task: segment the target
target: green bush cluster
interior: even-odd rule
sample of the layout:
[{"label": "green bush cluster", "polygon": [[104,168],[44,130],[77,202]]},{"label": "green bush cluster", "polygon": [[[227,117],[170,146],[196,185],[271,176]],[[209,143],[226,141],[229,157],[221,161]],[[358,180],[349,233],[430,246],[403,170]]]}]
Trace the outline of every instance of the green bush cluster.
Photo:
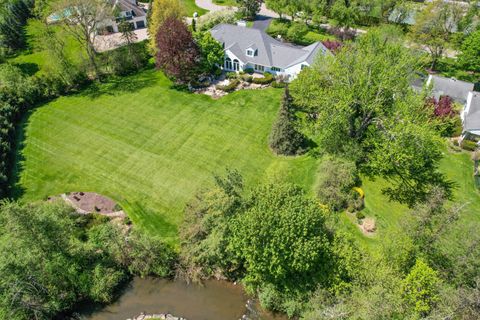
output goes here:
[{"label": "green bush cluster", "polygon": [[279,36],[283,39],[296,44],[303,45],[308,45],[318,41],[331,40],[336,38],[331,35],[324,34],[324,32],[320,30],[301,22],[293,22],[286,20],[277,19],[272,21],[266,31],[270,35],[275,38]]},{"label": "green bush cluster", "polygon": [[237,171],[227,171],[226,177],[215,177],[215,186],[198,193],[187,205],[185,211],[185,219],[180,229],[181,248],[180,261],[183,276],[198,280],[211,277],[223,277],[242,282],[250,293],[258,293],[261,304],[268,309],[287,313],[290,316],[298,316],[304,308],[310,294],[319,285],[326,288],[345,287],[358,267],[358,250],[352,242],[346,239],[347,235],[333,234],[327,226],[327,213],[315,199],[311,198],[299,187],[288,183],[264,184],[245,191],[243,180]]},{"label": "green bush cluster", "polygon": [[232,92],[236,89],[240,82],[238,79],[231,79],[229,83],[230,84],[224,85],[218,85],[217,84],[216,89],[226,92]]},{"label": "green bush cluster", "polygon": [[465,139],[463,139],[460,145],[462,149],[469,151],[475,151],[478,147],[477,143],[474,141],[469,140]]},{"label": "green bush cluster", "polygon": [[172,249],[160,241],[133,230],[126,240],[126,232],[123,227],[102,216],[88,216],[75,214],[72,208],[61,201],[21,205],[13,202],[0,202],[0,273],[0,316],[14,320],[35,319],[54,319],[61,312],[69,310],[80,301],[89,301],[103,304],[112,302],[119,287],[133,275],[145,276],[150,275],[165,276],[170,275],[176,257]]},{"label": "green bush cluster", "polygon": [[[8,178],[11,167],[12,153],[14,149],[15,133],[16,127],[26,112],[40,102],[60,95],[72,89],[63,79],[51,74],[47,74],[39,77],[30,77],[22,72],[20,68],[10,64],[2,64],[0,67],[0,121],[1,125],[0,130],[0,199],[8,195]],[[76,85],[82,85],[86,81],[79,74],[76,78]]]},{"label": "green bush cluster", "polygon": [[274,77],[271,73],[267,72],[265,72],[263,77],[259,78],[254,78],[253,77],[252,82],[256,84],[261,84],[266,85],[264,84],[269,84],[274,81]]}]

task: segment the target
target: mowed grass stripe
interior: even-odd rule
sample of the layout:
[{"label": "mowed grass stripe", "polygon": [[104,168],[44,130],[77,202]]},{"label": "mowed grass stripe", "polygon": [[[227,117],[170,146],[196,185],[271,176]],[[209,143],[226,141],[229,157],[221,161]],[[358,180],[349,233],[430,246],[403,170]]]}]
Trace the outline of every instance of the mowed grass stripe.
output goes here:
[{"label": "mowed grass stripe", "polygon": [[48,196],[71,191],[93,191],[108,195],[120,202],[137,225],[176,244],[177,228],[181,221],[185,204],[197,190],[213,184],[212,174],[222,174],[226,167],[237,169],[244,175],[247,185],[274,178],[281,178],[297,182],[310,189],[317,160],[307,156],[294,158],[278,157],[271,153],[267,145],[267,138],[278,110],[281,91],[274,89],[238,92],[218,100],[213,100],[205,96],[179,92],[171,89],[171,84],[162,74],[152,71],[147,71],[130,78],[105,84],[77,95],[60,98],[35,110],[27,120],[24,146],[18,168],[20,175],[18,185],[19,193],[24,201],[42,199]]}]

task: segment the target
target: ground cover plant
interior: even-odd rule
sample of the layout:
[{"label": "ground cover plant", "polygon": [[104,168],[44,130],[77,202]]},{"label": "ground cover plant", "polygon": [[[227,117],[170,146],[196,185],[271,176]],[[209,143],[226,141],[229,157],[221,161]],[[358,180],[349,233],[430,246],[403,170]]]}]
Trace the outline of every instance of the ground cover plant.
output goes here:
[{"label": "ground cover plant", "polygon": [[313,181],[316,159],[305,157],[292,159],[275,157],[268,147],[267,139],[279,107],[281,91],[274,89],[253,92],[249,91],[235,93],[215,102],[209,97],[180,92],[169,88],[173,84],[160,73],[150,70],[134,76],[91,87],[80,94],[61,98],[36,109],[24,122],[23,143],[18,153],[17,173],[19,178],[16,188],[16,196],[26,201],[43,199],[48,196],[70,191],[94,191],[107,195],[120,202],[134,223],[150,231],[152,235],[175,239],[185,203],[198,189],[211,182],[211,174],[222,170],[227,166],[239,169],[248,184],[276,175],[289,177],[302,185],[307,186]]}]

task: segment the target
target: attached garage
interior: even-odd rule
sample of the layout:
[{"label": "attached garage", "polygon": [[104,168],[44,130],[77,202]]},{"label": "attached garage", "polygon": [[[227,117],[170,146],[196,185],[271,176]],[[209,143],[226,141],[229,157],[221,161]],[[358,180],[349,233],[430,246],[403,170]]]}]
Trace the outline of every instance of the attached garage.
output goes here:
[{"label": "attached garage", "polygon": [[145,25],[145,21],[143,20],[139,20],[141,21],[137,21],[136,24],[136,29],[141,29],[146,27]]}]

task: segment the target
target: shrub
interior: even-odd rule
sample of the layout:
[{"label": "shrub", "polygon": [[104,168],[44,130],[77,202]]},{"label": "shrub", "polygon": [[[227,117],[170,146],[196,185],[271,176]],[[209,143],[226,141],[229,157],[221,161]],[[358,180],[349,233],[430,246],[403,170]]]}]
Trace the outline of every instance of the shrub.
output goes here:
[{"label": "shrub", "polygon": [[218,85],[217,84],[216,89],[226,92],[233,92],[236,88],[240,82],[238,79],[232,79],[228,85]]},{"label": "shrub", "polygon": [[239,75],[235,72],[230,72],[226,73],[226,78],[229,79],[236,79],[238,76]]},{"label": "shrub", "polygon": [[328,157],[323,160],[318,169],[318,177],[316,189],[317,196],[322,203],[329,206],[333,210],[339,211],[346,208],[349,203],[354,207],[361,207],[354,203],[355,199],[359,197],[358,193],[351,189],[357,184],[359,179],[357,169],[354,162],[345,159]]},{"label": "shrub", "polygon": [[361,220],[365,218],[365,214],[361,211],[357,211],[356,214],[356,218],[359,220]]},{"label": "shrub", "polygon": [[297,43],[302,44],[304,40],[304,36],[309,32],[308,28],[305,24],[301,23],[293,23],[288,30],[286,37],[288,40]]},{"label": "shrub", "polygon": [[284,88],[288,85],[284,82],[279,81],[276,81],[272,82],[272,87],[277,88]]},{"label": "shrub", "polygon": [[338,52],[340,50],[343,45],[340,41],[332,40],[324,40],[326,41],[322,41],[322,44],[329,50],[334,53]]},{"label": "shrub", "polygon": [[252,68],[247,68],[243,71],[246,73],[250,74],[250,75],[254,73],[254,69]]},{"label": "shrub", "polygon": [[203,31],[207,31],[216,25],[221,23],[234,24],[236,21],[235,10],[223,10],[221,11],[211,11],[204,15],[203,15],[197,19],[197,24],[196,26],[198,30]]},{"label": "shrub", "polygon": [[274,79],[273,75],[271,73],[265,72],[264,75],[264,77],[260,78],[253,78],[253,83],[258,84],[267,84],[271,83]]},{"label": "shrub", "polygon": [[348,29],[337,27],[333,27],[329,29],[328,28],[328,32],[337,38],[343,41],[354,40],[356,36],[356,31],[352,29]]},{"label": "shrub", "polygon": [[251,75],[247,74],[244,74],[239,77],[242,79],[242,80],[247,82],[250,83],[253,81],[253,77]]},{"label": "shrub", "polygon": [[460,145],[462,149],[469,151],[475,151],[477,148],[478,147],[476,142],[474,141],[464,139],[463,141],[462,139],[461,145]]},{"label": "shrub", "polygon": [[287,38],[287,34],[289,29],[289,23],[287,22],[282,21],[278,20],[273,20],[267,29],[266,32],[273,37],[277,37],[279,35],[283,38]]}]

